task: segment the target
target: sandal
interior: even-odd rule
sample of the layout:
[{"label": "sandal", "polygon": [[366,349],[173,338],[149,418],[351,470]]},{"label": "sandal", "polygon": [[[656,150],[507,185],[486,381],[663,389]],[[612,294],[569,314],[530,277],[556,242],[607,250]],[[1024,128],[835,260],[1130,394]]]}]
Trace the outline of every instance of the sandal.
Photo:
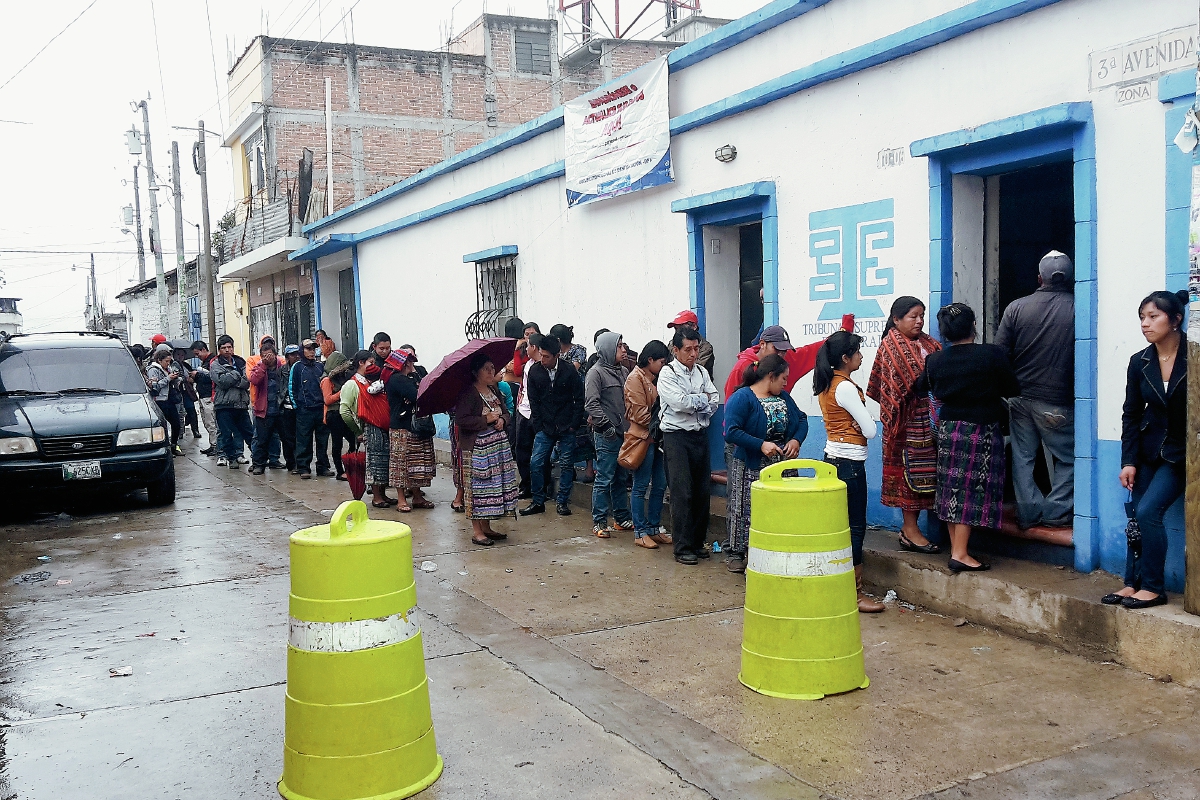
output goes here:
[{"label": "sandal", "polygon": [[454,505],[453,501],[450,505],[453,512],[459,513],[465,513],[465,504]]},{"label": "sandal", "polygon": [[635,539],[634,543],[638,546],[649,549],[656,549],[660,546],[653,540],[653,536],[648,535],[641,537]]},{"label": "sandal", "polygon": [[485,547],[491,546],[495,543],[489,538],[485,538],[482,540],[472,538],[472,544]]},{"label": "sandal", "polygon": [[507,534],[492,531],[484,534],[490,539],[496,541],[500,541],[507,540],[508,536]]},{"label": "sandal", "polygon": [[671,533],[662,533],[658,534],[653,534],[648,538],[650,538],[659,544],[667,545],[668,544],[673,544],[673,539]]},{"label": "sandal", "polygon": [[393,504],[386,502],[379,503],[381,502],[372,501],[371,506],[375,508],[382,509],[390,508]]},{"label": "sandal", "polygon": [[410,504],[412,508],[419,509],[434,509],[436,504],[423,497],[419,500],[413,500]]},{"label": "sandal", "polygon": [[400,513],[409,513],[412,511],[412,507],[406,503],[396,505],[395,510]]}]

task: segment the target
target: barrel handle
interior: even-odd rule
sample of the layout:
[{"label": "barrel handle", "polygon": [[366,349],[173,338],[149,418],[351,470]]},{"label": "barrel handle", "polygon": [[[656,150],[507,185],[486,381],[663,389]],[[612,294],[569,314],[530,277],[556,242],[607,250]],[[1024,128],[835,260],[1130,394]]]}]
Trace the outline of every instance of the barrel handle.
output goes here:
[{"label": "barrel handle", "polygon": [[[763,482],[781,482],[785,480],[810,480],[824,478],[837,478],[837,472],[835,466],[823,461],[808,459],[792,459],[773,464],[760,471],[759,480]],[[800,476],[784,478],[783,471],[799,469],[812,469],[816,473],[814,477]]]},{"label": "barrel handle", "polygon": [[[350,530],[368,521],[368,511],[364,502],[356,500],[342,502],[332,516],[330,524],[330,539],[340,538],[347,535]],[[352,523],[348,528],[347,523],[348,516]]]}]

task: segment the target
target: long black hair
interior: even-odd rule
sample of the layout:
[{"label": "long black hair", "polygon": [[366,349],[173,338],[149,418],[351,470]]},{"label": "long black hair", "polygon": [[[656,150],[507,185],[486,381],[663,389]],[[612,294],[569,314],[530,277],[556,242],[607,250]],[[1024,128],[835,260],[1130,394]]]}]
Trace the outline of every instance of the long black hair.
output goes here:
[{"label": "long black hair", "polygon": [[1169,316],[1172,321],[1172,326],[1178,328],[1182,323],[1186,307],[1190,299],[1189,292],[1182,290],[1174,293],[1160,290],[1152,293],[1143,299],[1138,307],[1139,313],[1148,304],[1152,303],[1161,311]]},{"label": "long black hair", "polygon": [[919,306],[923,309],[926,309],[926,304],[918,298],[911,296],[901,296],[894,301],[891,307],[888,318],[882,335],[885,336],[895,327],[895,319],[902,318],[915,307]]},{"label": "long black hair", "polygon": [[651,360],[665,359],[668,364],[672,357],[670,352],[666,345],[660,340],[652,340],[643,347],[638,357],[637,363],[639,367],[646,368]]},{"label": "long black hair", "polygon": [[821,395],[831,386],[835,370],[842,367],[844,359],[853,357],[860,349],[862,337],[842,329],[833,334],[823,343],[818,352],[814,369],[813,386],[814,395]]},{"label": "long black hair", "polygon": [[940,335],[948,342],[960,342],[972,336],[975,329],[976,314],[969,305],[962,303],[952,303],[939,310],[937,317]]},{"label": "long black hair", "polygon": [[759,381],[769,377],[776,378],[788,371],[789,365],[782,357],[776,354],[772,354],[765,357],[747,367],[743,374],[742,387],[750,387]]}]

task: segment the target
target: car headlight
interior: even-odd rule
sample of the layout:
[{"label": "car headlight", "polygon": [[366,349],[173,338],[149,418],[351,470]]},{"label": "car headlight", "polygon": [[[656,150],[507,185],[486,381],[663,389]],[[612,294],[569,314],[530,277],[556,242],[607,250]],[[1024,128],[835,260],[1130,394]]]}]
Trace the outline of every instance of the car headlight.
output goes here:
[{"label": "car headlight", "polygon": [[38,450],[36,442],[32,437],[19,436],[21,437],[10,437],[0,438],[0,456],[7,456],[25,454],[36,454]]},{"label": "car headlight", "polygon": [[118,447],[140,446],[165,441],[166,437],[165,429],[159,426],[131,429],[119,431],[116,443]]}]

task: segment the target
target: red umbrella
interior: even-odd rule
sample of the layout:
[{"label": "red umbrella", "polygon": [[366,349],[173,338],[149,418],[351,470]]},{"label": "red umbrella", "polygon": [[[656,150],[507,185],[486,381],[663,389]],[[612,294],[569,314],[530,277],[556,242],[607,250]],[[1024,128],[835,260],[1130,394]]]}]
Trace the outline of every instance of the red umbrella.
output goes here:
[{"label": "red umbrella", "polygon": [[342,455],[342,461],[349,488],[355,500],[361,500],[366,491],[365,476],[365,451],[359,450]]},{"label": "red umbrella", "polygon": [[461,392],[475,380],[468,369],[474,354],[484,352],[499,372],[513,358],[516,340],[512,338],[495,338],[473,340],[444,358],[438,366],[422,380],[418,395],[417,414],[423,416],[448,412],[454,407]]}]

